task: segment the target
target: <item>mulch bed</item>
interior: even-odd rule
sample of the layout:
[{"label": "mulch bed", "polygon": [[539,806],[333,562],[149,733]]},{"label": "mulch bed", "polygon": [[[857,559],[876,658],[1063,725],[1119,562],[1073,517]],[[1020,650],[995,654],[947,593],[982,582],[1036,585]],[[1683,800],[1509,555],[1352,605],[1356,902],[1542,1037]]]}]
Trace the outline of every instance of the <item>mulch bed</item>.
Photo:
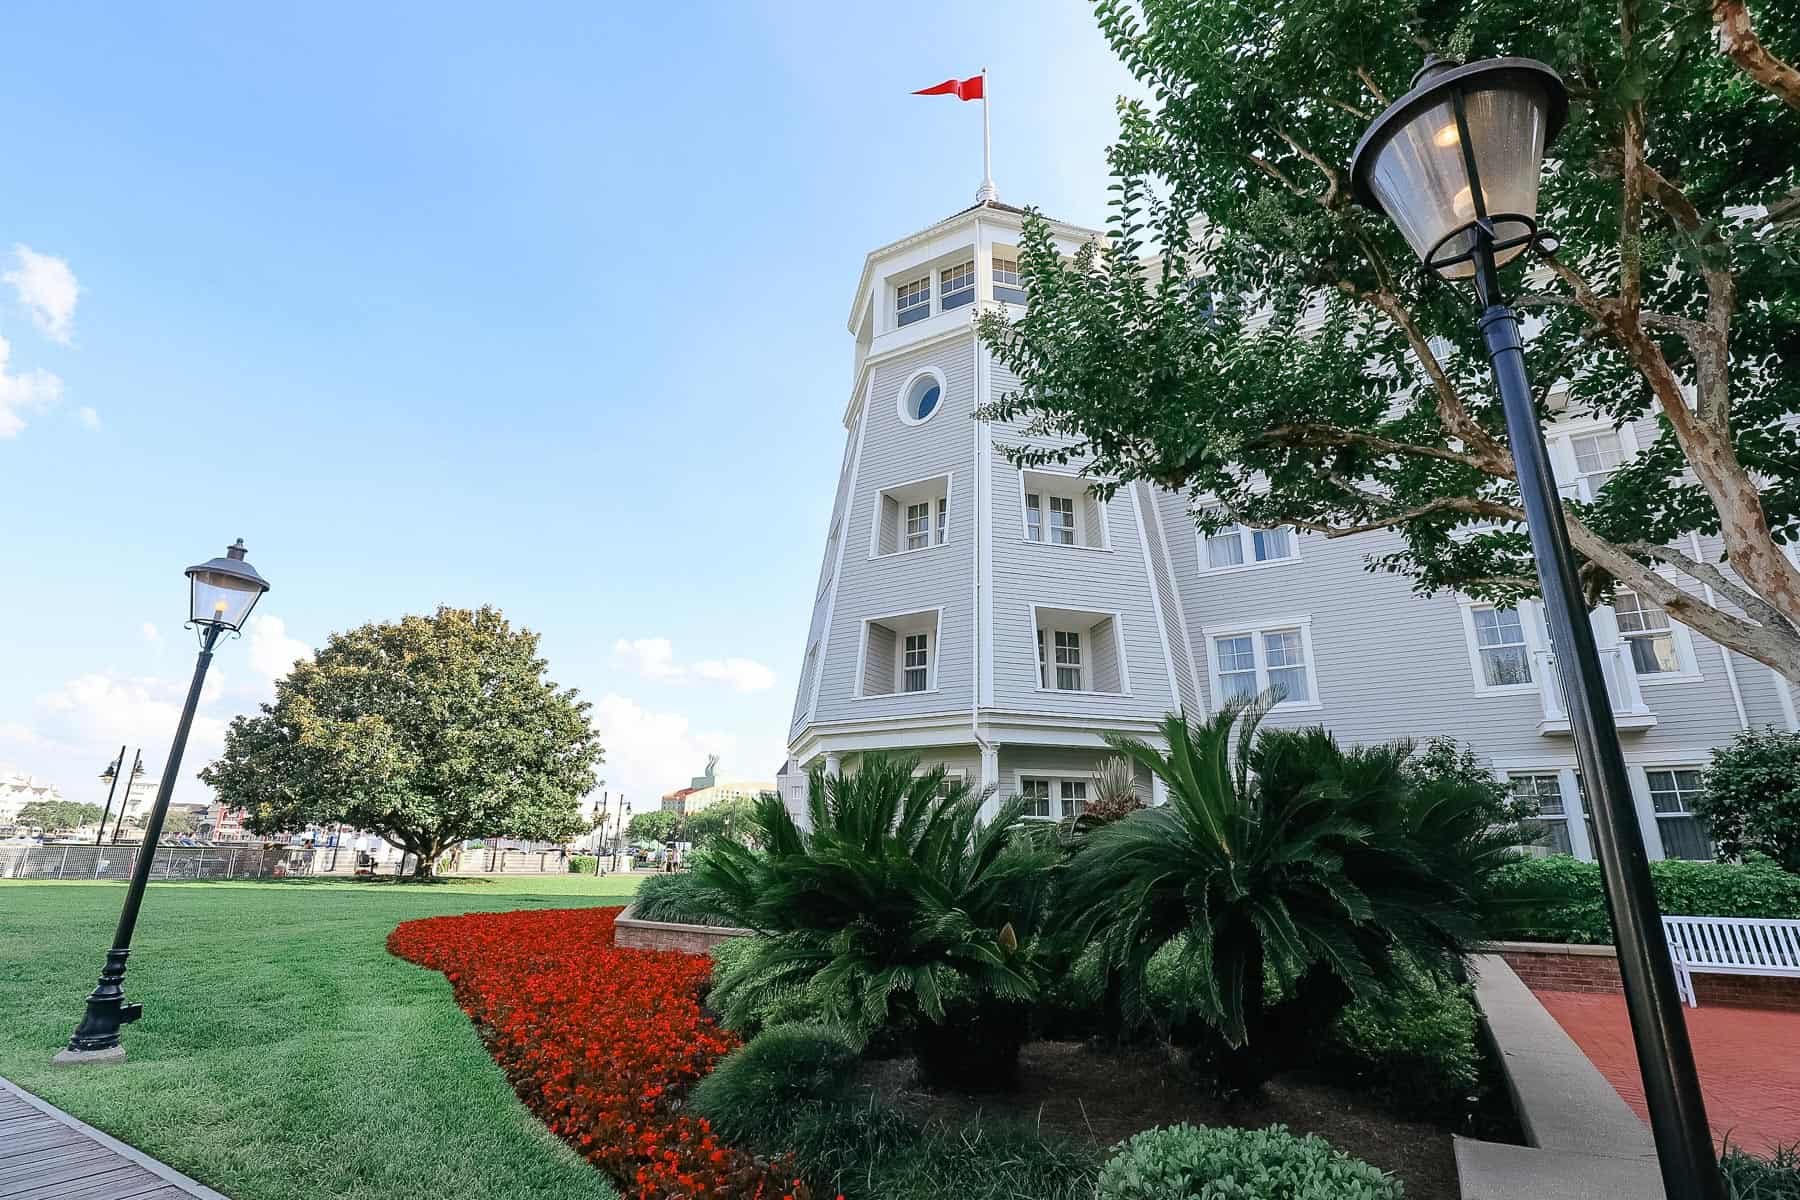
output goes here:
[{"label": "mulch bed", "polygon": [[1377,1096],[1295,1073],[1277,1078],[1256,1099],[1225,1101],[1214,1099],[1184,1068],[1180,1060],[1161,1048],[1104,1050],[1073,1042],[1034,1042],[1023,1048],[1019,1091],[970,1095],[931,1093],[920,1087],[909,1058],[867,1063],[863,1080],[889,1102],[917,1116],[959,1121],[981,1116],[1011,1118],[1055,1134],[1109,1146],[1143,1129],[1179,1123],[1259,1128],[1280,1122],[1297,1134],[1316,1133],[1336,1147],[1398,1176],[1409,1200],[1457,1200],[1459,1193],[1449,1130],[1431,1122],[1399,1117]]}]

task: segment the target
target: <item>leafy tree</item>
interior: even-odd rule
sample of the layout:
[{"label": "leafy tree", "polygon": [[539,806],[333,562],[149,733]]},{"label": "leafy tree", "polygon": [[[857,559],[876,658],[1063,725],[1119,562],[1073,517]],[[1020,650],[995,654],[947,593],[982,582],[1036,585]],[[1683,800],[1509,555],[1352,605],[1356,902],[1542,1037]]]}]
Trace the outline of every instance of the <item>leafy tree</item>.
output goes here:
[{"label": "leafy tree", "polygon": [[760,934],[754,948],[723,971],[710,998],[731,1025],[789,989],[816,984],[820,994],[844,998],[844,1009],[831,1016],[867,1033],[887,1025],[909,1029],[922,1074],[933,1085],[971,1083],[990,1086],[1012,1080],[1027,1021],[1023,1006],[1038,995],[1043,976],[1033,936],[1041,929],[1056,850],[1022,823],[1023,801],[1015,798],[984,825],[978,818],[985,795],[947,777],[942,767],[915,776],[916,758],[869,754],[849,775],[829,776],[816,769],[809,779],[810,830],[801,830],[777,795],[764,795],[755,804],[753,824],[760,851],[724,839],[714,842],[692,871],[692,903]]},{"label": "leafy tree", "polygon": [[681,825],[681,815],[671,811],[654,810],[634,815],[626,826],[626,838],[632,842],[649,841],[664,843],[675,841]]},{"label": "leafy tree", "polygon": [[716,836],[728,836],[740,841],[754,832],[755,803],[748,799],[733,799],[723,801],[686,816],[681,825],[679,839],[701,846]]},{"label": "leafy tree", "polygon": [[[1564,503],[1591,602],[1624,584],[1704,635],[1800,680],[1800,571],[1782,550],[1800,537],[1800,466],[1792,420],[1800,405],[1800,309],[1794,284],[1800,224],[1800,75],[1783,58],[1800,50],[1800,4],[1761,2],[1753,20],[1742,0],[1638,0],[1547,7],[1532,0],[1356,0],[1324,5],[1298,0],[1097,0],[1099,26],[1156,103],[1121,102],[1110,240],[1063,261],[1045,222],[1028,221],[1021,254],[1031,305],[1018,324],[989,312],[979,329],[1020,384],[981,415],[1064,438],[1064,449],[1013,448],[1018,463],[1082,460],[1100,481],[1147,480],[1205,500],[1203,528],[1288,526],[1333,537],[1392,531],[1371,545],[1370,569],[1406,573],[1424,593],[1445,587],[1507,603],[1537,591],[1511,455],[1466,288],[1425,273],[1388,219],[1353,203],[1348,165],[1356,141],[1432,50],[1463,58],[1524,54],[1550,62],[1570,84],[1572,113],[1542,179],[1542,217],[1557,241],[1528,251],[1519,304],[1529,319],[1528,360],[1541,419],[1558,407],[1622,424],[1654,413],[1656,437],[1589,500]],[[1723,555],[1703,552],[1697,538],[1717,536]]]},{"label": "leafy tree", "polygon": [[1728,746],[1714,750],[1702,793],[1693,809],[1707,826],[1721,860],[1740,858],[1751,851],[1766,854],[1789,871],[1800,873],[1800,734],[1767,729],[1741,732]]},{"label": "leafy tree", "polygon": [[[191,834],[199,830],[200,818],[190,810],[175,808],[170,808],[165,814],[161,833],[161,837],[174,837]],[[128,823],[132,828],[141,829],[145,827],[148,817],[147,811],[129,819]]]},{"label": "leafy tree", "polygon": [[76,829],[100,820],[104,812],[100,805],[63,800],[31,801],[22,806],[15,818],[16,826],[39,829],[48,833]]},{"label": "leafy tree", "polygon": [[[1257,732],[1264,708],[1232,708],[1197,726],[1173,714],[1162,725],[1167,752],[1131,738],[1108,738],[1119,752],[1164,780],[1170,801],[1096,829],[1069,865],[1058,918],[1077,942],[1099,946],[1108,977],[1118,979],[1126,1015],[1147,1016],[1144,1000],[1150,961],[1171,944],[1179,947],[1179,974],[1191,981],[1190,995],[1178,998],[1174,1031],[1229,1092],[1256,1086],[1294,1050],[1311,1046],[1350,1001],[1398,978],[1404,961],[1443,971],[1469,951],[1483,931],[1483,901],[1489,876],[1511,858],[1525,831],[1514,825],[1495,825],[1492,795],[1442,772],[1409,774],[1410,744],[1342,749],[1323,728]],[[1264,980],[1280,979],[1290,997],[1270,1005]]]},{"label": "leafy tree", "polygon": [[260,715],[233,719],[222,758],[199,773],[227,805],[247,810],[246,827],[257,833],[275,833],[314,824],[340,823],[373,831],[417,856],[416,876],[429,876],[440,853],[466,839],[501,836],[560,842],[588,827],[579,798],[592,787],[602,750],[588,720],[588,704],[544,678],[547,663],[537,656],[538,635],[511,626],[498,610],[439,608],[434,615],[366,625],[331,637],[328,645],[277,683],[275,703],[262,705]]}]

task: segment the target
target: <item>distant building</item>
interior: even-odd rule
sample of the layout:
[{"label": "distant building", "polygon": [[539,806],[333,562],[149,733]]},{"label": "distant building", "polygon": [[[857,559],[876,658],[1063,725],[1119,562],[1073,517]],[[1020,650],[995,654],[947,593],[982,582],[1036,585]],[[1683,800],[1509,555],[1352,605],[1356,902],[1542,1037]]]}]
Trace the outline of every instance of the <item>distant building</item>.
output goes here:
[{"label": "distant building", "polygon": [[773,781],[719,781],[716,776],[718,756],[710,756],[703,774],[692,778],[688,787],[665,794],[661,797],[661,811],[684,815],[702,811],[723,801],[754,798],[761,793],[775,791],[777,786]]},{"label": "distant building", "polygon": [[664,794],[660,799],[660,806],[662,811],[680,813],[685,811],[685,799],[699,789],[688,787]]},{"label": "distant building", "polygon": [[16,819],[19,812],[25,805],[38,802],[53,802],[65,799],[56,786],[31,776],[22,774],[0,775],[0,825],[11,825]]}]

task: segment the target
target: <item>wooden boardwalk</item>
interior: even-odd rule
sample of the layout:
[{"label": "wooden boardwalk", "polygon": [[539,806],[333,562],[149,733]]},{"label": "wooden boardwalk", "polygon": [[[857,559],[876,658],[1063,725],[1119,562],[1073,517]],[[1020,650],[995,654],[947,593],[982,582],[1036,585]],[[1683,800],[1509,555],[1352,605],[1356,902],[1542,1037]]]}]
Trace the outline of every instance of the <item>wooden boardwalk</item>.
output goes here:
[{"label": "wooden boardwalk", "polygon": [[0,1078],[0,1200],[228,1200],[223,1196],[27,1093]]}]

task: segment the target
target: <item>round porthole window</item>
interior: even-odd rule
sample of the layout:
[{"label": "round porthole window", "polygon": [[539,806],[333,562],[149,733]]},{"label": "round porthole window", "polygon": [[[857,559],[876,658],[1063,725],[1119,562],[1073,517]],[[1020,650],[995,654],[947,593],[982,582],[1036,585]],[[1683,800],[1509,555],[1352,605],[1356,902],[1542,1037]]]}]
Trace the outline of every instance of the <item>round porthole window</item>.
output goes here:
[{"label": "round porthole window", "polygon": [[900,397],[900,415],[907,424],[919,424],[930,418],[941,405],[943,381],[935,372],[926,371],[916,376],[905,388]]}]

